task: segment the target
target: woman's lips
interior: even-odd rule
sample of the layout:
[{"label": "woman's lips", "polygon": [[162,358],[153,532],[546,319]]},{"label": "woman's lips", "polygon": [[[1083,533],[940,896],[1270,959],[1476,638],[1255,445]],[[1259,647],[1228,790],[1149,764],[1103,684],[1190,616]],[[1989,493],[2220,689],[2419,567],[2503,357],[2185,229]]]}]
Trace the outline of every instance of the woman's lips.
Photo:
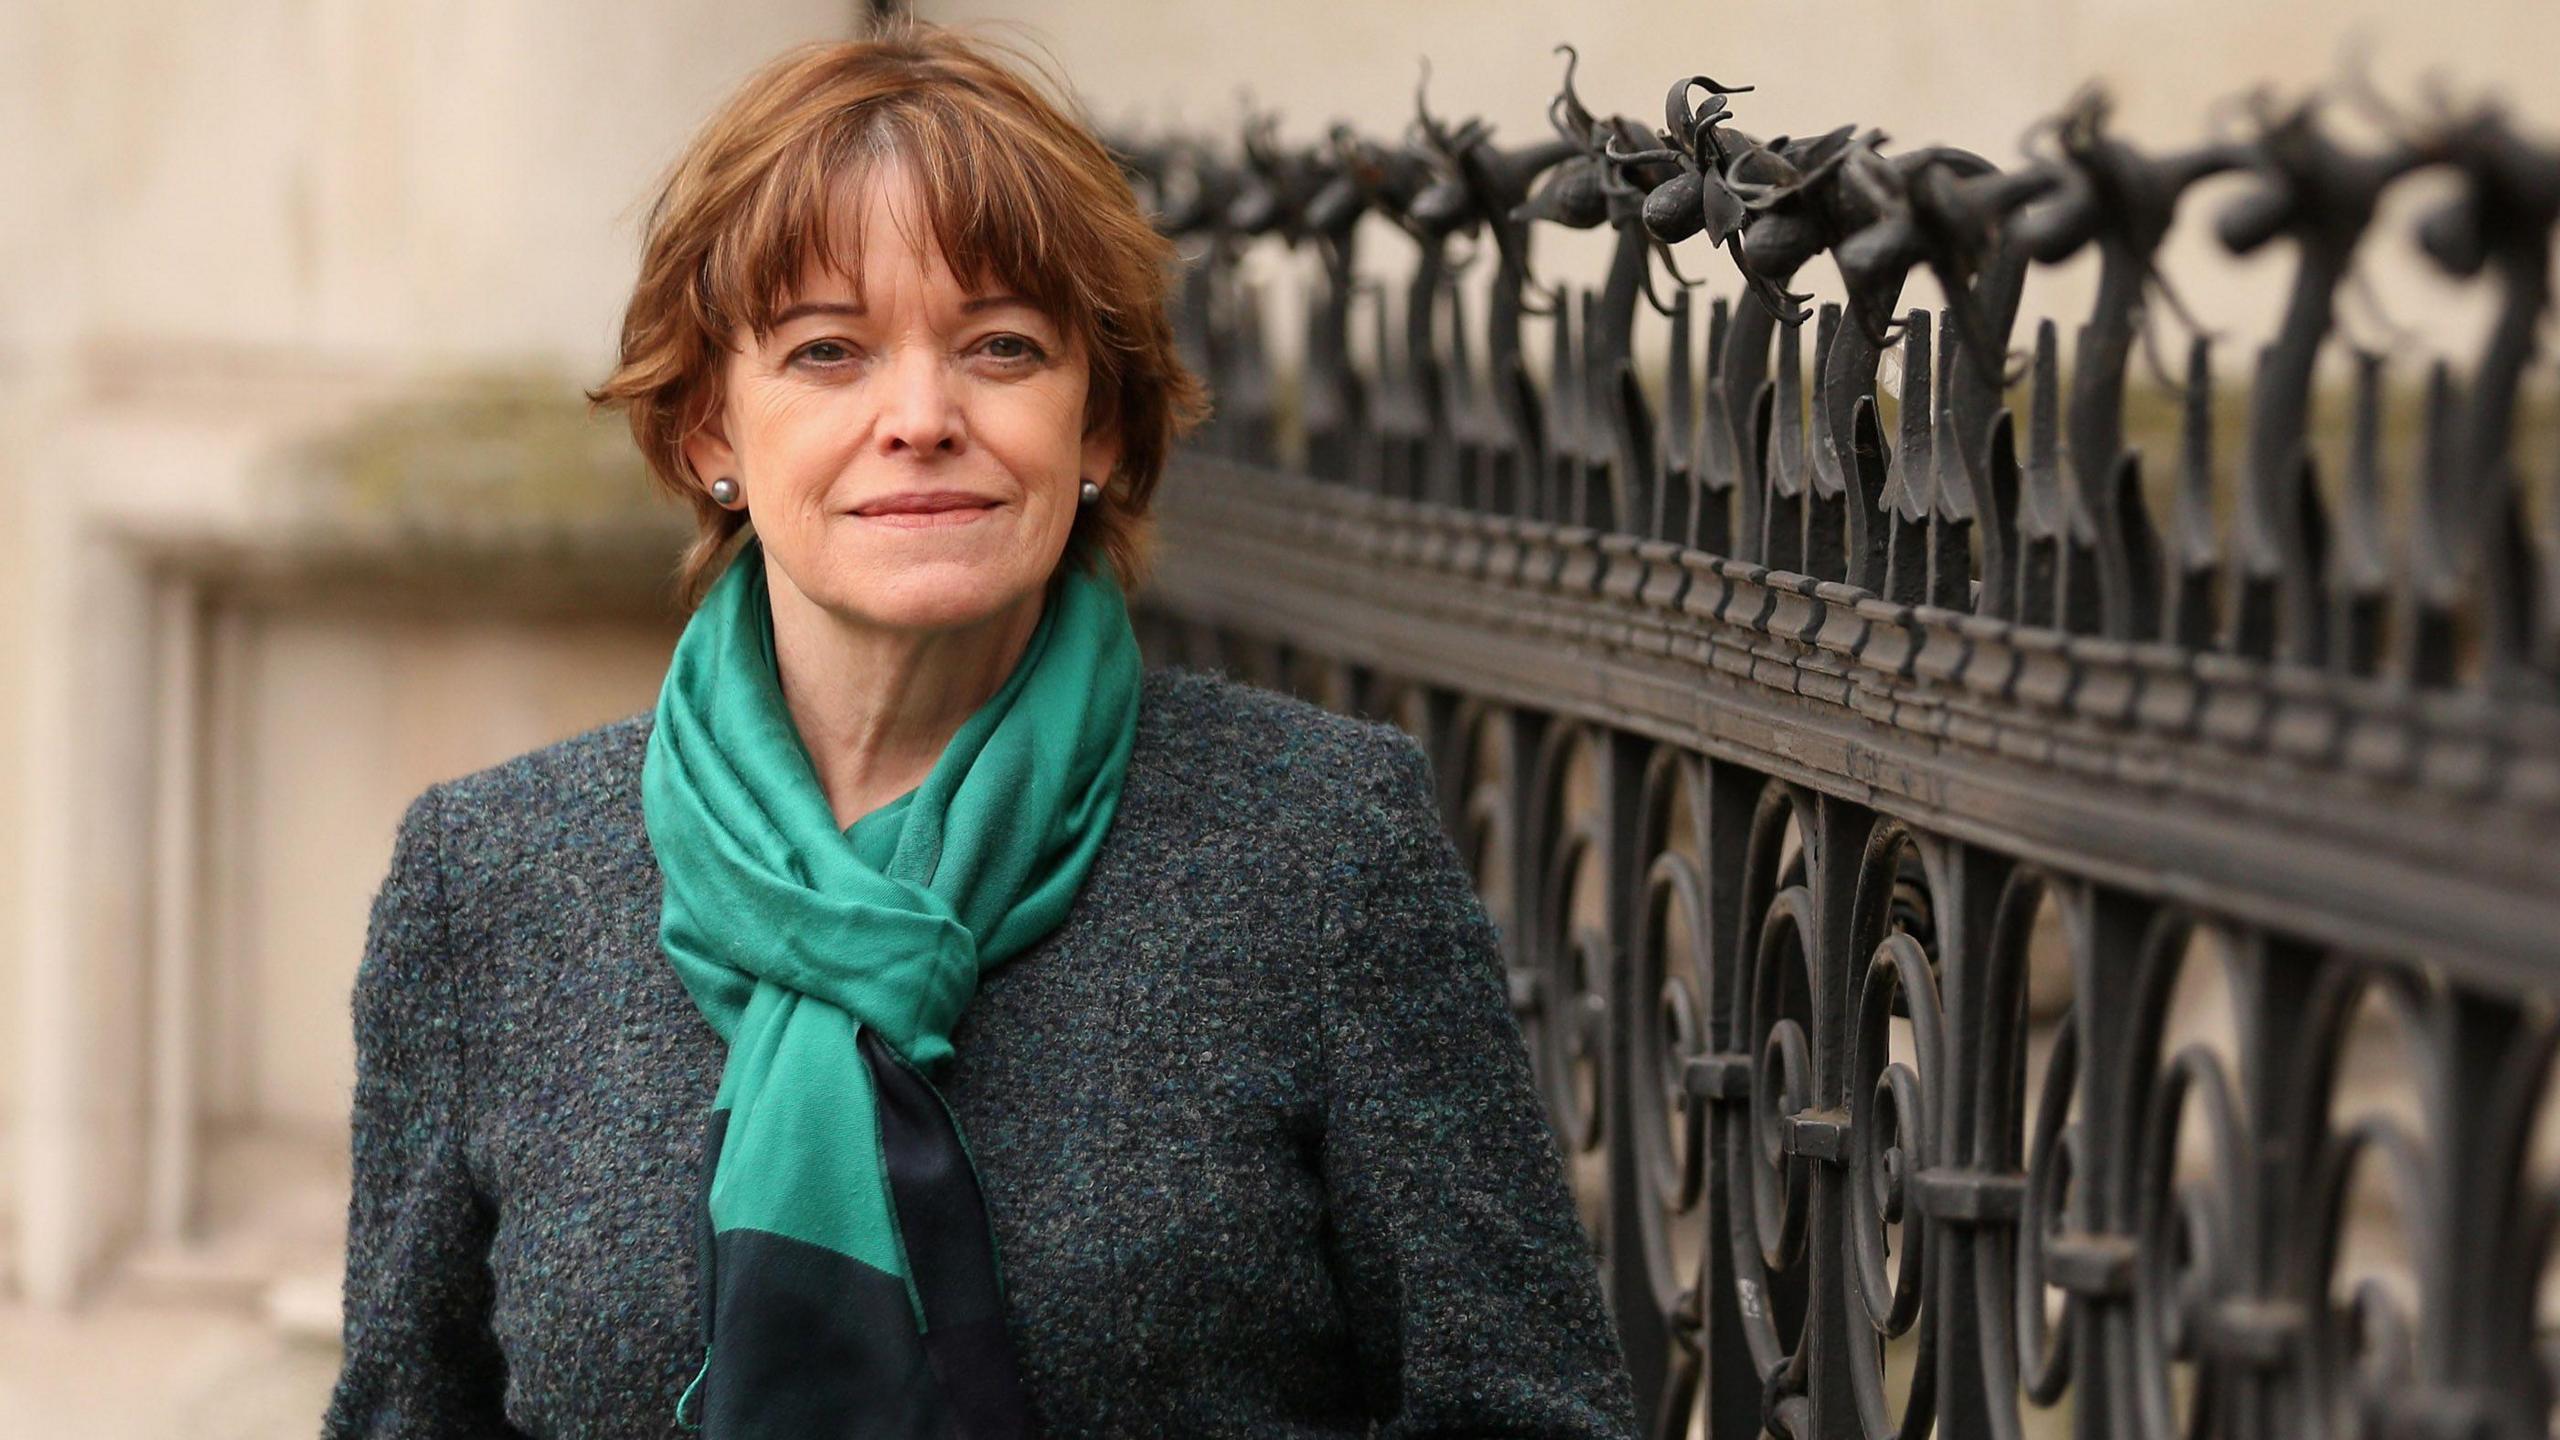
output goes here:
[{"label": "woman's lips", "polygon": [[995,503],[982,496],[961,492],[921,492],[883,497],[855,509],[853,517],[897,528],[939,528],[970,524],[993,512]]},{"label": "woman's lips", "polygon": [[981,505],[972,507],[930,511],[895,511],[861,514],[854,517],[872,523],[898,528],[944,528],[972,523],[992,513],[993,506]]}]

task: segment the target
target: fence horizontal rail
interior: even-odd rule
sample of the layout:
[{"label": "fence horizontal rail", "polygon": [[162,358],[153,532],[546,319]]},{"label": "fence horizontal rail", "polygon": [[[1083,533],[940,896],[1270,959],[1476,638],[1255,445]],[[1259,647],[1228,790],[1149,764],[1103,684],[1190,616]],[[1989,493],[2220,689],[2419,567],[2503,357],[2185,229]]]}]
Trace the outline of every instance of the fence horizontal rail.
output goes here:
[{"label": "fence horizontal rail", "polygon": [[[2521,995],[2552,988],[2560,943],[2560,718],[2518,714],[2457,696],[2413,697],[2376,686],[2280,691],[2252,667],[2217,666],[2185,652],[1982,625],[1959,613],[1890,604],[1841,586],[1706,554],[1347,492],[1290,475],[1196,456],[1165,505],[1168,546],[1153,587],[1158,608],[1233,633],[1233,646],[1267,642],[1388,675],[1715,751],[1798,783],[1928,820],[1935,828],[2128,888],[2178,898],[2376,953],[2452,966],[2470,980]],[[1222,653],[1205,640],[1203,655],[1296,688],[1284,664]]]}]

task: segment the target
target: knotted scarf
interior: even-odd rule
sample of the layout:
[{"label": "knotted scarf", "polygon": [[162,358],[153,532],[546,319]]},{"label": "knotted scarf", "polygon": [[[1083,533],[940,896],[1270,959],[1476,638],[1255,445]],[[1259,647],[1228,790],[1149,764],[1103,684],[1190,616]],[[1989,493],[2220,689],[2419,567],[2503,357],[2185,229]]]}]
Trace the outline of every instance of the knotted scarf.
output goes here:
[{"label": "knotted scarf", "polygon": [[982,975],[1055,928],[1081,884],[1113,818],[1132,745],[1142,664],[1120,587],[1106,574],[1064,566],[1022,655],[999,689],[960,726],[921,785],[845,829],[838,826],[780,688],[762,546],[751,536],[682,630],[664,682],[641,778],[646,829],[664,880],[661,946],[693,1000],[729,1048],[705,1135],[700,1216],[704,1363],[676,1410],[713,1440],[806,1440],[810,1437],[1009,1437],[1029,1433],[1029,1417],[1007,1334],[993,1238],[967,1143],[929,1078]]}]

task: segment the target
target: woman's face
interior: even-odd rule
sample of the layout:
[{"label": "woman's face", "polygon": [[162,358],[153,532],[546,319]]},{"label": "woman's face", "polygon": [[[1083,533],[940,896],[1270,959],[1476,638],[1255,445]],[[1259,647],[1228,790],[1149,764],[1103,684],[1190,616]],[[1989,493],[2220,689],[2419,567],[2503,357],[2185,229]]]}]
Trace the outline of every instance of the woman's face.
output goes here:
[{"label": "woman's face", "polygon": [[812,263],[768,334],[734,336],[720,412],[685,447],[700,483],[733,476],[776,577],[843,622],[887,629],[934,632],[969,626],[1032,605],[1063,553],[1077,511],[1080,480],[1106,483],[1118,454],[1108,435],[1083,433],[1089,366],[1050,317],[1015,295],[963,287],[930,239],[922,205],[903,166],[883,166],[853,203],[862,209],[861,287]]}]

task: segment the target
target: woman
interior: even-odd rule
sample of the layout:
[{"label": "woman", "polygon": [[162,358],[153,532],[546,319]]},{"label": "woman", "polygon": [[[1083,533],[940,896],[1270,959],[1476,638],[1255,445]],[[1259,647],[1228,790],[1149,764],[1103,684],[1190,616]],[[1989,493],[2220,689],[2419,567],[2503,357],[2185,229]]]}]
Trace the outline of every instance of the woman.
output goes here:
[{"label": "woman", "polygon": [[1142,670],[1123,599],[1143,571],[1149,499],[1199,392],[1175,358],[1163,299],[1169,255],[1096,138],[982,49],[939,29],[910,26],[788,55],[749,82],[691,146],[655,206],[616,371],[594,398],[624,408],[653,471],[699,519],[680,579],[692,611],[654,709],[424,792],[403,819],[360,967],[345,1363],[324,1424],[328,1436],[884,1436],[1632,1433],[1628,1379],[1501,985],[1493,931],[1435,817],[1427,762],[1402,733],[1205,674]]}]

